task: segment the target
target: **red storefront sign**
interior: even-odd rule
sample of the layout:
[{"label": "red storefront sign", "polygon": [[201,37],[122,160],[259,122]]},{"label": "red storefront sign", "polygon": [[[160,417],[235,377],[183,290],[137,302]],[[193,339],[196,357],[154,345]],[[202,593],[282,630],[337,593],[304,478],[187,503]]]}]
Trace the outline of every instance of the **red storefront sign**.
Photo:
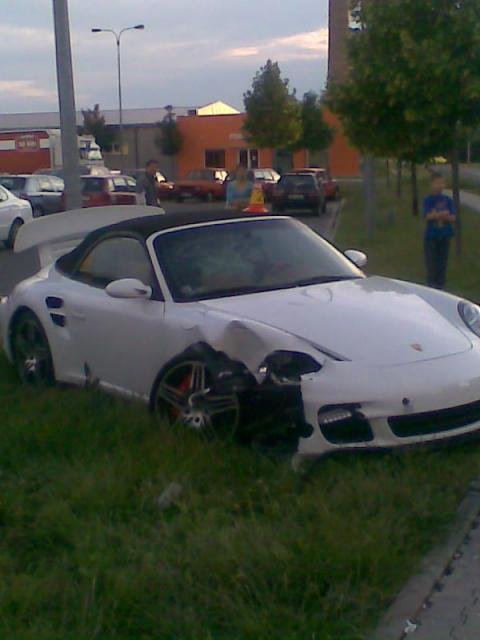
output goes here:
[{"label": "red storefront sign", "polygon": [[24,152],[28,152],[37,151],[40,149],[40,139],[38,135],[32,134],[25,134],[18,136],[15,140],[15,145],[16,151]]}]

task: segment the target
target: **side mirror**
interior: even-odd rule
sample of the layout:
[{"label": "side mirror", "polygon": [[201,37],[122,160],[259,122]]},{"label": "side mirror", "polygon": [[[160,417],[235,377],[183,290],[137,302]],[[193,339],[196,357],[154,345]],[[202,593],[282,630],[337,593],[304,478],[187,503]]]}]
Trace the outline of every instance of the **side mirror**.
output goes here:
[{"label": "side mirror", "polygon": [[368,258],[366,254],[362,252],[357,250],[350,249],[345,251],[345,256],[353,262],[357,267],[361,268],[365,266],[368,262]]},{"label": "side mirror", "polygon": [[113,298],[128,299],[150,299],[152,295],[152,288],[146,285],[140,280],[132,278],[126,278],[113,281],[106,288],[106,293]]}]

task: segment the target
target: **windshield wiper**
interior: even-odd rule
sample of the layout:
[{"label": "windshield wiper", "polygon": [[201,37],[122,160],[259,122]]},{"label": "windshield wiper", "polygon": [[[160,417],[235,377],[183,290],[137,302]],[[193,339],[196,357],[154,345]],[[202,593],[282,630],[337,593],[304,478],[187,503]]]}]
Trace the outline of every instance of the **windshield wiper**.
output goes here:
[{"label": "windshield wiper", "polygon": [[298,287],[311,286],[311,285],[337,282],[358,279],[362,279],[362,276],[318,276],[314,277],[308,278],[298,280],[291,283],[287,286]]}]

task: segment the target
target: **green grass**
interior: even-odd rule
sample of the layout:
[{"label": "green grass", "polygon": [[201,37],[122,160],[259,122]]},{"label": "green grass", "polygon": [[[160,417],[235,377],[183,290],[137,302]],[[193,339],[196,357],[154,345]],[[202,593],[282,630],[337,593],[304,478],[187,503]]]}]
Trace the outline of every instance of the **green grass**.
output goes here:
[{"label": "green grass", "polygon": [[[408,184],[404,185],[402,201],[397,202],[394,192],[394,178],[390,189],[386,188],[385,181],[379,180],[378,189],[378,212],[375,232],[371,240],[366,236],[361,184],[342,184],[342,193],[346,200],[346,204],[343,210],[336,242],[342,248],[352,247],[365,250],[369,257],[368,272],[417,282],[425,284],[425,270],[423,252],[423,240],[424,222],[421,215],[417,218],[412,216]],[[452,243],[447,289],[452,293],[480,302],[480,270],[478,262],[478,240],[480,236],[480,215],[463,206],[461,213],[462,223],[462,253],[459,258],[456,254],[455,242]],[[420,193],[423,198],[428,192],[428,181],[425,175],[420,176]]]},{"label": "green grass", "polygon": [[[286,460],[272,459],[228,442],[204,442],[193,435],[158,425],[142,406],[129,405],[87,390],[51,390],[40,393],[21,388],[11,367],[0,357],[0,636],[1,640],[360,640],[370,638],[370,630],[408,577],[418,568],[423,554],[444,537],[463,492],[480,469],[480,449],[473,445],[372,456],[346,456],[321,460],[306,477],[295,476]],[[363,236],[357,187],[347,187],[349,198],[341,223],[339,242],[369,250],[373,270],[421,280],[420,224],[402,210],[394,226],[380,225],[374,240],[367,242]],[[173,481],[184,487],[182,497],[164,512],[157,507],[157,497]],[[474,279],[462,278],[460,265],[453,264],[451,287],[472,292]],[[469,263],[470,239],[466,239],[464,262]]]}]

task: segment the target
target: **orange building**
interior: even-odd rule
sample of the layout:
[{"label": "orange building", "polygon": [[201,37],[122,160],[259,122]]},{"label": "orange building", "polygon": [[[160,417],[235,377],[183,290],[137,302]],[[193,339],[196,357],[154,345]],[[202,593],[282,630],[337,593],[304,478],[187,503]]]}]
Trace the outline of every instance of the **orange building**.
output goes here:
[{"label": "orange building", "polygon": [[[229,114],[227,115],[201,115],[181,116],[176,120],[184,138],[183,148],[177,157],[177,175],[184,178],[189,171],[208,167],[232,170],[240,163],[251,168],[272,167],[278,169],[301,168],[309,165],[308,152],[304,150],[294,153],[292,157],[279,156],[271,149],[256,149],[246,141],[243,131],[245,114]],[[331,114],[326,118],[335,130],[335,140],[327,155],[332,175],[339,177],[357,176],[359,172],[359,153],[351,148],[342,133],[338,120]]]}]

